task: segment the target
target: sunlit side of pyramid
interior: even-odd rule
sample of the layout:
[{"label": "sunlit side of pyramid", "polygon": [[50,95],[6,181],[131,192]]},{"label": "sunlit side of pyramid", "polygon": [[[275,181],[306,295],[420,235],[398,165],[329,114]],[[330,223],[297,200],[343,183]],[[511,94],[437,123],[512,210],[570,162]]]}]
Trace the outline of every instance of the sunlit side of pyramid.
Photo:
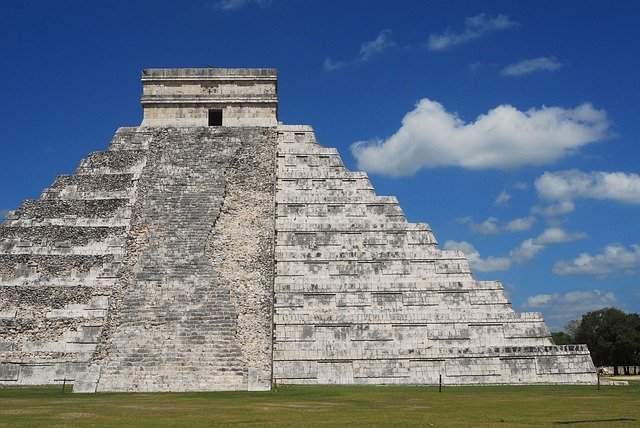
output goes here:
[{"label": "sunlit side of pyramid", "polygon": [[139,128],[119,128],[106,151],[94,153],[82,160],[74,174],[59,176],[37,201],[26,201],[5,219],[0,232],[0,385],[19,385],[73,382],[77,392],[121,391],[266,390],[274,383],[335,384],[435,384],[441,377],[444,384],[596,383],[595,371],[586,345],[555,346],[539,313],[515,313],[500,283],[474,280],[463,253],[440,250],[428,225],[408,223],[395,197],[377,196],[365,172],[348,172],[336,150],[321,147],[309,125],[281,125],[277,119],[277,72],[272,69],[206,69],[145,69],[142,74],[144,119]]}]

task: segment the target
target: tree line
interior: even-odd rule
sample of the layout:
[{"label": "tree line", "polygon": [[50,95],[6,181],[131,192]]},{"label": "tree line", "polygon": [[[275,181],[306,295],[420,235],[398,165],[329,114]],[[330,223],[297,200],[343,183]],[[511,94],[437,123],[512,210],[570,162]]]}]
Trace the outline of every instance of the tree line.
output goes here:
[{"label": "tree line", "polygon": [[619,374],[619,367],[623,367],[624,374],[630,374],[630,367],[634,367],[640,365],[640,314],[634,313],[628,313],[616,308],[605,308],[584,314],[581,319],[568,322],[565,327],[565,331],[552,333],[553,340],[557,345],[572,344],[587,344],[595,366],[614,366],[614,374]]}]

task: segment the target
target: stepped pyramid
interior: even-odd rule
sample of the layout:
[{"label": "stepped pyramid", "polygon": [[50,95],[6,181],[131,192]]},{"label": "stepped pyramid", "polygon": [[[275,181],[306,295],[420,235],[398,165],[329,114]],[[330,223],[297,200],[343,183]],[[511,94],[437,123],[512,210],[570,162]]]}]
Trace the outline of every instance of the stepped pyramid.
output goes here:
[{"label": "stepped pyramid", "polygon": [[596,383],[596,374],[585,345],[554,346],[540,313],[515,313],[499,281],[475,281],[463,252],[440,250],[429,225],[408,223],[395,197],[377,196],[366,174],[347,170],[336,150],[319,145],[309,125],[281,125],[277,119],[277,72],[272,69],[147,69],[142,72],[144,118],[140,127],[118,129],[107,150],[84,158],[73,175],[60,175],[38,200],[27,201],[5,218],[0,231],[0,385],[52,384],[70,380],[78,392],[119,391],[269,390],[274,383],[313,384],[435,384],[441,379],[446,384]]}]

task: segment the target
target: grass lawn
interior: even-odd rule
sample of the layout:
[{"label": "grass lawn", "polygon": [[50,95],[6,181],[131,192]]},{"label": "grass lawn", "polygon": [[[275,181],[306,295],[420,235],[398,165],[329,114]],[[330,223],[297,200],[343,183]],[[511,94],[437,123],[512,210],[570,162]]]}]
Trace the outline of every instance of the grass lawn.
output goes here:
[{"label": "grass lawn", "polygon": [[381,426],[517,426],[530,425],[623,427],[640,426],[640,381],[632,381],[628,387],[602,386],[600,390],[593,386],[493,386],[445,387],[440,394],[437,387],[299,386],[279,386],[274,392],[262,393],[241,392],[128,394],[118,393],[82,394],[61,393],[60,387],[0,388],[0,426],[162,426]]}]

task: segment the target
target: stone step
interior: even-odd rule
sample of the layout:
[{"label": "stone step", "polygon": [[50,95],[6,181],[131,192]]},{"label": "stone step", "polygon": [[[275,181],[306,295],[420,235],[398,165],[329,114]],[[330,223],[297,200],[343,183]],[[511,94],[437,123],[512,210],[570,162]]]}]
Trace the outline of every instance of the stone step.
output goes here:
[{"label": "stone step", "polygon": [[64,243],[69,246],[85,246],[91,243],[103,241],[116,238],[121,239],[125,238],[127,234],[126,228],[123,226],[114,227],[104,226],[100,227],[78,226],[44,225],[40,226],[21,227],[19,226],[7,226],[0,228],[0,239],[4,242],[5,240],[15,242],[24,242],[26,246],[39,246],[56,245],[56,243]]},{"label": "stone step", "polygon": [[0,277],[8,279],[15,277],[27,277],[35,275],[44,277],[71,276],[85,275],[92,272],[97,273],[108,271],[112,264],[119,256],[109,254],[105,255],[51,255],[29,254],[0,254]]},{"label": "stone step", "polygon": [[135,176],[131,173],[122,173],[118,174],[78,175],[59,175],[49,190],[61,191],[68,187],[73,187],[78,191],[119,191],[129,189],[132,185],[132,181]]},{"label": "stone step", "polygon": [[98,240],[92,241],[82,244],[73,244],[71,240],[59,240],[61,239],[49,240],[36,238],[31,240],[20,238],[7,238],[0,240],[0,254],[15,254],[60,255],[98,255],[102,254],[123,255],[125,250],[126,240],[126,236],[112,235]]},{"label": "stone step", "polygon": [[117,198],[115,199],[87,200],[25,200],[19,209],[15,211],[11,219],[13,221],[18,221],[24,219],[33,219],[37,220],[46,219],[67,218],[71,216],[76,218],[97,219],[111,218],[124,215],[130,199]]},{"label": "stone step", "polygon": [[284,250],[296,249],[298,251],[304,251],[309,248],[315,249],[324,247],[328,250],[335,246],[341,248],[346,245],[356,249],[364,247],[376,247],[382,250],[387,248],[391,249],[406,248],[411,249],[418,246],[429,252],[438,245],[431,231],[408,230],[397,231],[391,230],[377,231],[361,231],[349,233],[341,232],[301,232],[279,231],[275,249]]},{"label": "stone step", "polygon": [[146,151],[142,150],[111,150],[109,151],[94,152],[86,158],[82,160],[76,171],[76,174],[86,174],[90,175],[101,174],[121,174],[126,173],[139,174],[146,157]]},{"label": "stone step", "polygon": [[133,174],[126,174],[73,175],[58,176],[53,185],[42,193],[41,199],[99,199],[128,198],[132,197],[134,187]]},{"label": "stone step", "polygon": [[149,144],[153,139],[156,132],[152,130],[141,130],[140,128],[128,127],[121,127],[116,132],[109,145],[109,150],[117,151],[130,150],[146,150]]}]

